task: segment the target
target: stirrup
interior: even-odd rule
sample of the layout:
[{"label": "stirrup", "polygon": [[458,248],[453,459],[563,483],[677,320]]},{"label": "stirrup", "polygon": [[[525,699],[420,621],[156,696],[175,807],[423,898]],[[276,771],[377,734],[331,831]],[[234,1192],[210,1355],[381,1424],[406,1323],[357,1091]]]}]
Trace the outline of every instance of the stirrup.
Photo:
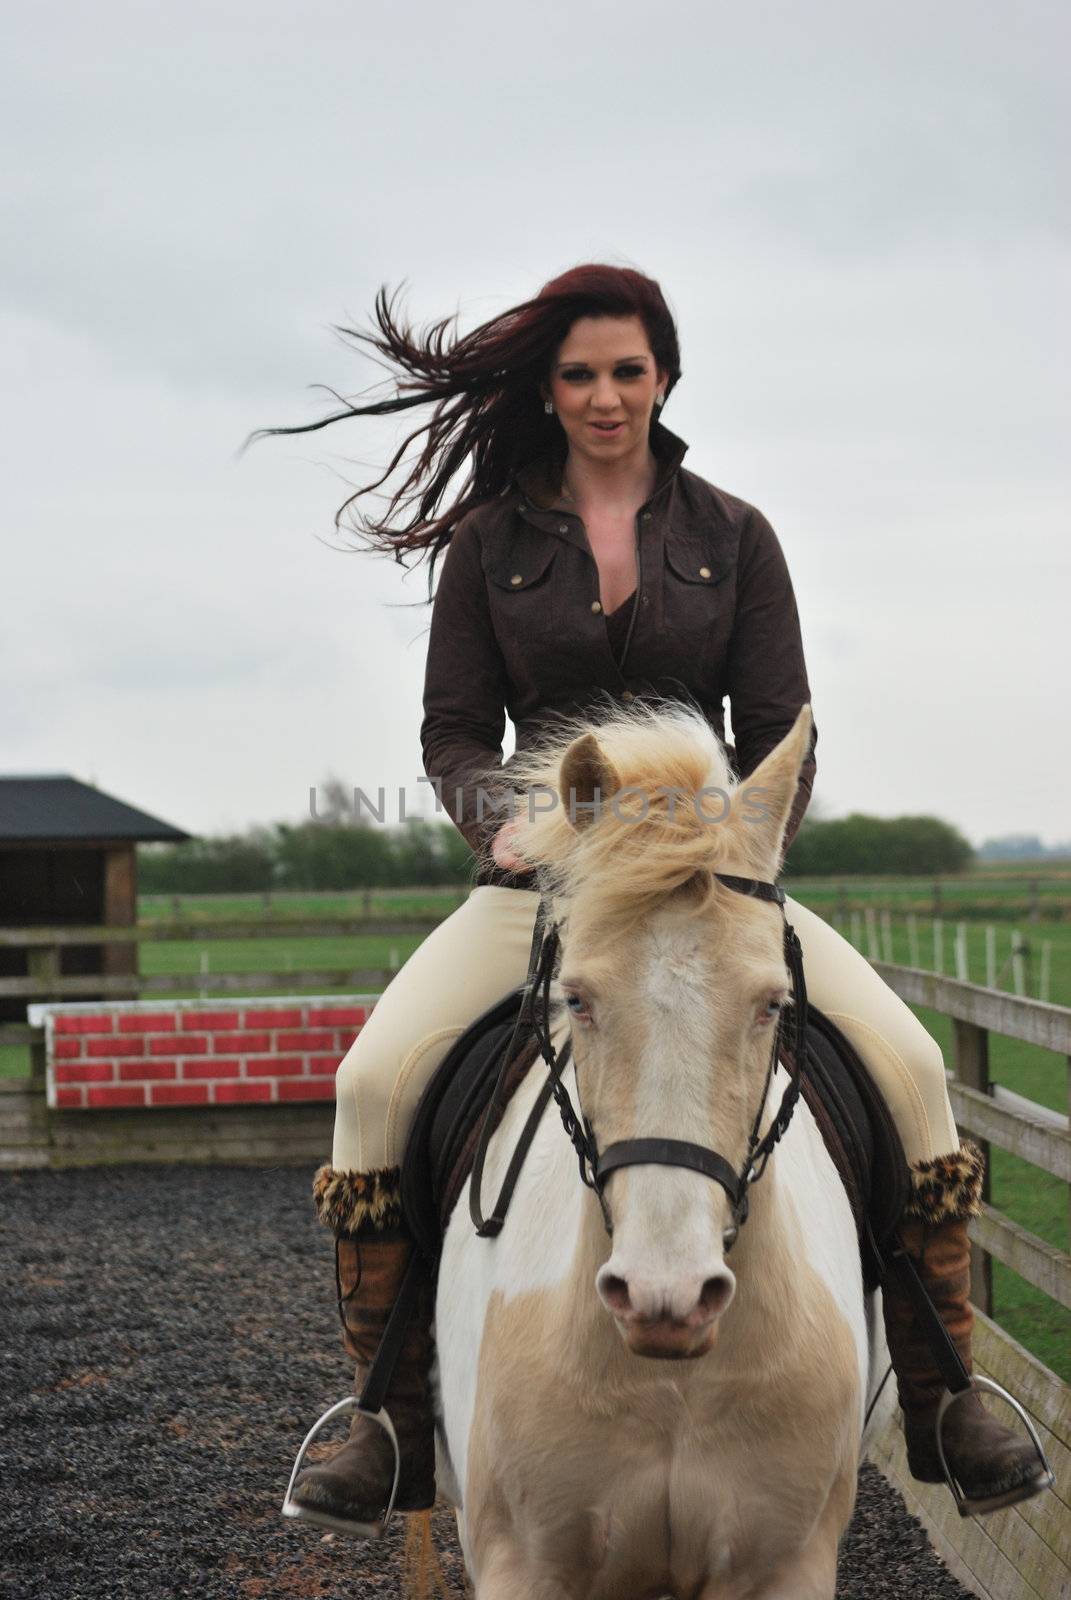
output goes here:
[{"label": "stirrup", "polygon": [[[946,1389],[939,1403],[935,1420],[935,1431],[938,1456],[945,1481],[953,1496],[960,1517],[983,1515],[1029,1498],[1055,1485],[1055,1475],[1046,1456],[1036,1428],[1023,1407],[1003,1386],[984,1376],[971,1377],[970,1387],[953,1392]],[[1007,1402],[1025,1426],[1038,1456],[1038,1470],[1034,1477],[1010,1489],[990,1496],[970,1497],[962,1489],[948,1465],[942,1442],[942,1429],[945,1416],[954,1403],[968,1394],[984,1390]]]},{"label": "stirrup", "polygon": [[[300,1447],[292,1470],[281,1510],[284,1518],[305,1521],[332,1531],[364,1538],[381,1538],[386,1531],[393,1513],[400,1475],[401,1457],[395,1429],[386,1410],[362,1411],[357,1397],[349,1396],[330,1407],[311,1428]],[[391,1440],[395,1463],[394,1477],[388,1501],[379,1520],[368,1523],[348,1521],[297,1503],[292,1498],[292,1491],[310,1445],[325,1425],[346,1410],[357,1410],[384,1429]]]}]

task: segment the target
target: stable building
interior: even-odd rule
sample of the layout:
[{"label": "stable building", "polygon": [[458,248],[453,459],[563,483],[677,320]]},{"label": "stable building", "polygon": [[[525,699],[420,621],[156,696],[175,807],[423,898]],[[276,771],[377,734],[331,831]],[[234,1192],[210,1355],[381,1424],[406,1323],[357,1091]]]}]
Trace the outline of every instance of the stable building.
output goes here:
[{"label": "stable building", "polygon": [[[137,925],[137,844],[152,842],[183,843],[190,834],[67,774],[37,776],[0,776],[0,926],[5,933],[22,928]],[[134,974],[137,970],[137,944],[124,942],[111,945],[63,945],[56,951],[24,948],[15,943],[0,944],[0,980],[41,974],[41,993],[6,996],[0,991],[0,1021],[24,1021],[28,1002],[53,998],[48,985],[49,973],[61,975]]]}]

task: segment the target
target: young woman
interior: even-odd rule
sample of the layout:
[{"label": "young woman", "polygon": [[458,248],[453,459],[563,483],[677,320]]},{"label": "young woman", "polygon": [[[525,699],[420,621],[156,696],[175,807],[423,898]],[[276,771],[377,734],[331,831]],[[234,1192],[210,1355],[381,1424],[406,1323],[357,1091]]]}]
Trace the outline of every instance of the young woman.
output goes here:
[{"label": "young woman", "polygon": [[[478,777],[500,762],[507,712],[523,751],[553,717],[655,696],[697,703],[724,739],[723,697],[730,697],[737,775],[743,780],[787,733],[810,694],[792,585],[778,538],[760,511],[682,467],[687,445],[662,424],[661,413],[681,374],[676,328],[658,284],[636,271],[592,263],[548,282],[534,298],[451,340],[445,320],[419,338],[398,322],[383,291],[376,299],[377,334],[358,334],[401,373],[396,395],[375,405],[349,406],[326,421],[434,404],[432,418],[405,441],[377,489],[422,433],[424,448],[381,523],[356,522],[375,548],[430,557],[448,552],[434,603],[426,672],[422,742],[426,773],[478,858],[477,883],[463,906],[437,928],[392,981],[338,1071],[333,1162],[314,1181],[318,1215],[335,1233],[339,1300],[347,1350],[358,1363],[358,1391],[413,1249],[399,1207],[398,1167],[414,1106],[434,1068],[470,1021],[524,980],[539,894],[510,847],[510,823],[481,807]],[[830,925],[791,899],[785,909],[801,941],[809,997],[846,1033],[885,1094],[910,1162],[913,1189],[901,1231],[961,1356],[970,1363],[968,1217],[977,1210],[982,1168],[975,1148],[960,1146],[948,1101],[941,1052],[910,1011]],[[346,1445],[300,1478],[293,1497],[308,1519],[366,1534],[375,1530],[390,1489],[394,1458],[386,1432],[357,1413]],[[430,1392],[432,1286],[425,1281],[386,1403],[401,1447],[400,1510],[426,1509],[435,1495],[433,1422]],[[964,1490],[992,1508],[1035,1493],[1044,1484],[1033,1448],[997,1423],[973,1395],[950,1409],[944,1434],[946,1454]],[[891,1285],[885,1292],[886,1325],[904,1413],[910,1468],[923,1481],[941,1481],[933,1423],[943,1385],[903,1294]],[[814,736],[786,836],[786,850],[805,812],[815,773]],[[443,509],[450,481],[467,465],[462,491]]]}]

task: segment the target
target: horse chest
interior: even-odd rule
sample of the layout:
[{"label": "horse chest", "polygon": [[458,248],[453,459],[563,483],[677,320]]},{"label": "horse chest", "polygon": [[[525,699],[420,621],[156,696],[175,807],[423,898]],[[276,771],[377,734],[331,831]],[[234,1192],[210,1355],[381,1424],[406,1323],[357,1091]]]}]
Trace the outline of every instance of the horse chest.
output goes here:
[{"label": "horse chest", "polygon": [[[518,1413],[507,1405],[496,1427],[490,1417],[477,1426],[478,1452],[486,1442],[499,1462],[511,1451],[508,1480],[474,1460],[466,1503],[467,1521],[475,1536],[474,1559],[479,1567],[481,1548],[523,1523],[525,1543],[543,1572],[559,1568],[563,1578],[580,1570],[589,1574],[589,1600],[640,1600],[652,1596],[705,1594],[735,1594],[743,1572],[752,1580],[791,1559],[805,1541],[828,1494],[828,1482],[808,1471],[793,1490],[791,1460],[800,1461],[799,1439],[763,1434],[763,1470],[757,1479],[755,1438],[696,1415],[669,1381],[657,1396],[637,1393],[626,1415],[598,1420],[564,1391],[559,1404],[546,1389],[538,1433],[517,1437]],[[777,1510],[772,1516],[769,1476],[777,1481]]]}]

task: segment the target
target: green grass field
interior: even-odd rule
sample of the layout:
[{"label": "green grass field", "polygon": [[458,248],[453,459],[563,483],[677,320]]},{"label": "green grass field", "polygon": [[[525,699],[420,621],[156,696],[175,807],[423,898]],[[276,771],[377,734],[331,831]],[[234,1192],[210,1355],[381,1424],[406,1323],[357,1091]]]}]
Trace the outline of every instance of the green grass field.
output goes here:
[{"label": "green grass field", "polygon": [[[271,925],[283,918],[320,917],[446,915],[460,903],[462,891],[420,894],[376,891],[273,897],[269,906],[261,895],[218,897],[144,897],[138,909],[143,921],[180,919],[210,925],[226,919],[260,920],[263,932],[238,940],[185,940],[141,946],[141,972],[190,975],[189,996],[194,996],[204,960],[211,972],[338,972],[339,982],[323,986],[329,991],[345,989],[344,973],[363,968],[391,968],[404,963],[420,941],[415,937],[295,937]],[[998,932],[998,986],[1011,992],[1010,935],[1014,927],[1030,942],[1027,993],[1036,997],[1042,940],[1051,942],[1049,1000],[1071,1006],[1071,918],[1063,920],[1071,895],[1071,871],[1062,875],[1038,872],[1038,896],[1045,914],[1033,923],[1023,916],[1025,873],[984,869],[964,879],[943,886],[944,922],[943,972],[954,974],[952,903],[965,921],[970,979],[985,983],[985,924],[971,919],[968,907],[983,901]],[[879,879],[866,883],[800,880],[787,882],[790,896],[830,919],[839,908],[879,907],[893,910],[893,961],[909,962],[908,928],[898,909],[917,908],[920,967],[934,969],[930,882]],[[1071,1382],[1071,1314],[996,1262],[994,1266],[995,1312],[1002,1325],[1063,1378]],[[992,1202],[1012,1218],[1064,1252],[1070,1250],[1068,1186],[994,1148],[992,1155]],[[1068,1108],[1068,1062],[1061,1056],[992,1035],[990,1045],[992,1079],[1061,1113]],[[921,1021],[951,1060],[951,1020],[923,1008],[915,1008]],[[18,1076],[28,1071],[28,1052],[22,1047],[0,1046],[0,1076]],[[988,908],[1003,897],[1014,910],[1003,918]],[[841,915],[841,934],[851,936],[850,917]]]}]

